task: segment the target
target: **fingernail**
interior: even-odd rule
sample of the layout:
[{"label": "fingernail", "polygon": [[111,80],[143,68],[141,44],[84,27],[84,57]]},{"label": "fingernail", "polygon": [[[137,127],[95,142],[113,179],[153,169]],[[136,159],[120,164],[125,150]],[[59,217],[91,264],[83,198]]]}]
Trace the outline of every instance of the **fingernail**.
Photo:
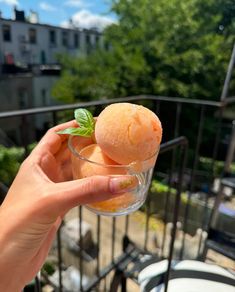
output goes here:
[{"label": "fingernail", "polygon": [[130,176],[125,176],[121,177],[114,177],[110,178],[110,189],[112,193],[118,193],[127,191],[132,189],[136,187],[138,183],[136,177]]}]

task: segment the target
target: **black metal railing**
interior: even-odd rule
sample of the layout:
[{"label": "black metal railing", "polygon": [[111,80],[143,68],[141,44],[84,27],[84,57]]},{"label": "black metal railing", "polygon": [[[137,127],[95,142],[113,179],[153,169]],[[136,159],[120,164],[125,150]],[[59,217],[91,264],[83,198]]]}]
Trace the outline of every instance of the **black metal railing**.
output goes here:
[{"label": "black metal railing", "polygon": [[[173,248],[175,235],[177,231],[176,222],[181,221],[183,234],[178,258],[188,258],[185,254],[185,240],[188,233],[195,233],[196,228],[206,229],[209,209],[209,199],[214,196],[211,187],[216,176],[214,169],[218,159],[225,161],[226,152],[221,150],[221,139],[223,132],[224,119],[223,115],[227,108],[234,106],[235,102],[235,97],[227,98],[220,102],[157,96],[137,96],[107,100],[103,100],[64,105],[7,112],[0,113],[0,127],[4,130],[5,123],[11,119],[18,119],[19,124],[24,125],[19,130],[17,143],[24,146],[26,155],[29,151],[28,146],[34,139],[39,138],[35,136],[36,131],[42,135],[45,129],[37,128],[34,117],[38,117],[43,121],[43,116],[47,116],[47,122],[51,126],[61,122],[61,115],[65,113],[72,118],[72,109],[84,107],[92,110],[97,113],[106,105],[116,102],[130,102],[144,104],[157,113],[163,122],[164,139],[154,174],[154,178],[161,180],[168,186],[163,207],[161,219],[164,224],[161,246],[157,251],[158,258],[164,258],[166,245],[170,245],[168,255],[170,259],[174,257]],[[84,258],[82,254],[85,250],[83,244],[81,223],[78,231],[80,240],[79,245],[78,267],[80,275],[80,291],[89,291],[104,281],[102,291],[109,290],[108,278],[120,265],[124,263],[132,251],[124,249],[118,257],[115,252],[117,247],[117,218],[111,219],[111,257],[107,265],[101,264],[101,239],[102,217],[97,216],[95,229],[93,231],[96,241],[97,256],[91,262],[95,266],[94,275],[88,284],[82,286],[82,280],[85,274],[84,267]],[[202,186],[200,178],[200,173],[206,180],[208,189],[203,200],[204,208],[203,215],[196,224],[190,216],[192,195]],[[147,252],[149,248],[149,234],[151,218],[155,218],[159,215],[155,209],[151,209],[151,200],[147,200],[144,212],[146,220],[143,229],[144,237],[142,249]],[[59,230],[57,238],[59,280],[57,289],[64,292],[62,272],[64,268],[62,251],[63,241]],[[186,138],[177,138],[184,135],[188,138],[189,156],[185,172],[182,164],[185,160],[180,153],[178,146],[186,147]],[[200,158],[207,155],[211,158],[207,171],[200,171]],[[130,222],[130,217],[126,215],[123,235],[124,239],[129,238]],[[168,222],[173,222],[170,242],[166,242],[167,232],[166,227]],[[183,210],[180,204],[183,190],[187,192],[187,199]],[[176,189],[174,209],[169,209],[172,196],[172,188]],[[84,220],[83,208],[79,207],[78,216],[80,223]],[[201,233],[197,249],[199,255],[203,242],[203,238]],[[197,124],[190,124],[191,118],[198,120]],[[208,123],[211,124],[208,130]]]}]

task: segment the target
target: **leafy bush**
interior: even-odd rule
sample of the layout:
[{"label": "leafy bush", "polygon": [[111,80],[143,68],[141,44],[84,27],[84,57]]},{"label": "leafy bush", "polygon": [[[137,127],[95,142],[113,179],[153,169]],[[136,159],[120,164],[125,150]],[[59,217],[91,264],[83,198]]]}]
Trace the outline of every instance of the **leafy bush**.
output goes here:
[{"label": "leafy bush", "polygon": [[15,147],[7,148],[1,145],[0,146],[0,178],[2,183],[9,186],[13,180],[18,171],[18,170],[23,159],[24,151],[25,150],[21,147]]},{"label": "leafy bush", "polygon": [[[0,181],[6,185],[9,186],[12,182],[17,173],[20,166],[24,158],[24,148],[22,147],[12,147],[8,148],[3,146],[4,145],[0,145]],[[30,153],[34,147],[35,147],[36,143],[31,143],[33,144],[28,145],[28,149]]]},{"label": "leafy bush", "polygon": [[[213,159],[208,157],[200,157],[199,160],[199,169],[203,170],[209,173],[212,171],[212,167]],[[213,174],[216,176],[220,176],[223,172],[224,168],[224,161],[218,161],[218,160],[214,162]],[[232,163],[231,166],[231,172],[234,173],[235,173],[235,163]]]},{"label": "leafy bush", "polygon": [[152,182],[151,189],[150,189],[153,194],[153,192],[160,193],[164,193],[164,194],[168,192],[169,190],[170,192],[170,193],[175,194],[176,194],[176,189],[172,188],[171,187],[170,191],[168,186],[159,182],[160,181],[153,180]]},{"label": "leafy bush", "polygon": [[53,262],[47,261],[46,261],[43,266],[42,269],[42,271],[46,273],[48,275],[52,275],[55,271],[56,270],[55,265]]}]

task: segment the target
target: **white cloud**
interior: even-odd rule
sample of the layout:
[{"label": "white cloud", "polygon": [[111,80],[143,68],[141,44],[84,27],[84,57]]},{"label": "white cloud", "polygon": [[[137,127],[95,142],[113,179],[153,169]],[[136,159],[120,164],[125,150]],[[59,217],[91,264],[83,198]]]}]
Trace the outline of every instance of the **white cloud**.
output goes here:
[{"label": "white cloud", "polygon": [[13,5],[11,6],[15,5],[19,5],[19,1],[17,0],[0,0],[0,3],[3,3],[7,5]]},{"label": "white cloud", "polygon": [[53,6],[46,2],[41,2],[39,5],[39,7],[43,10],[48,11],[52,12],[50,11],[55,11],[56,9],[57,8]]},{"label": "white cloud", "polygon": [[83,0],[69,0],[65,1],[64,5],[72,7],[83,8],[88,8],[90,5],[91,7],[91,3],[87,3],[87,1]]},{"label": "white cloud", "polygon": [[[89,29],[90,28],[97,28],[100,30],[102,30],[107,26],[111,24],[115,23],[115,19],[114,21],[112,18],[96,14],[94,14],[91,12],[87,10],[84,9],[74,14],[71,18],[72,22],[76,27],[85,28]],[[63,21],[61,24],[61,26],[66,27],[70,27],[71,25],[72,24],[68,21]]]}]

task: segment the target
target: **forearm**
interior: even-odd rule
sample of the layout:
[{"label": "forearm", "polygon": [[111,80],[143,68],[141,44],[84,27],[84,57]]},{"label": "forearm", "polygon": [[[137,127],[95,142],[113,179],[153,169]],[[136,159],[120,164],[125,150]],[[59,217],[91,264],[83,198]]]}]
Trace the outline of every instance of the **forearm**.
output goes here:
[{"label": "forearm", "polygon": [[18,270],[16,262],[17,260],[14,255],[14,243],[12,242],[11,235],[12,235],[10,230],[6,228],[6,218],[3,217],[1,211],[0,213],[0,291],[9,292],[19,292],[23,290],[23,285],[21,280],[20,279],[21,276],[19,271]]},{"label": "forearm", "polygon": [[22,287],[18,284],[16,279],[15,279],[13,274],[12,274],[10,270],[9,272],[4,269],[2,272],[0,267],[0,291],[9,292],[20,292],[22,291],[24,287]]},{"label": "forearm", "polygon": [[11,255],[8,249],[7,243],[7,239],[3,241],[1,237],[0,238],[0,249],[1,253],[0,258],[0,291],[9,292],[19,292],[23,290],[23,284],[21,284],[20,276],[20,270],[19,272],[16,265],[15,265]]}]

